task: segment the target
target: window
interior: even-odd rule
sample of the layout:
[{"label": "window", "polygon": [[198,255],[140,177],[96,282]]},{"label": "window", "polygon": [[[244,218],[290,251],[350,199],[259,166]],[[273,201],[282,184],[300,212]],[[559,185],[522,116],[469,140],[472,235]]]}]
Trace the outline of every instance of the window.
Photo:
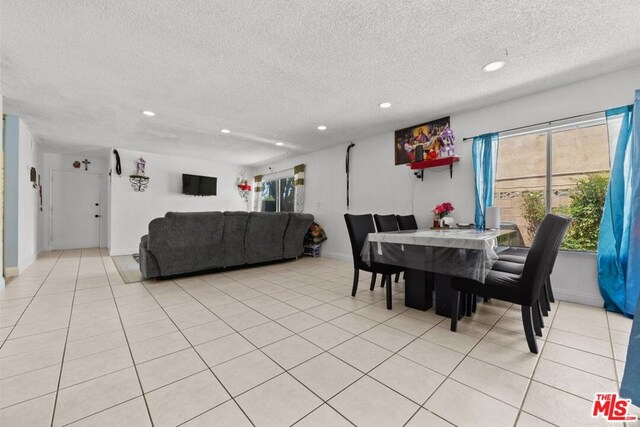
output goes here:
[{"label": "window", "polygon": [[608,184],[613,150],[617,136],[608,134],[607,122],[603,112],[562,121],[553,122],[540,126],[500,134],[498,152],[494,204],[501,208],[502,221],[516,224],[522,235],[522,244],[528,247],[533,239],[538,226],[545,214],[551,212],[571,217],[573,221],[561,248],[568,250],[587,251],[596,251],[601,216]]},{"label": "window", "polygon": [[264,182],[262,193],[262,212],[293,212],[295,204],[294,199],[294,177],[286,177]]}]

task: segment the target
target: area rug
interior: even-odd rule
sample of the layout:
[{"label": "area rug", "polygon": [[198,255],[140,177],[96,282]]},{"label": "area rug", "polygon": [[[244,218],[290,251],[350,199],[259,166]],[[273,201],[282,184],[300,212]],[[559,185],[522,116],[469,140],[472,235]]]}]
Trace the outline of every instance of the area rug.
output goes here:
[{"label": "area rug", "polygon": [[139,254],[135,254],[131,255],[117,256],[112,257],[117,270],[125,284],[140,282],[143,280],[140,270],[139,261]]}]

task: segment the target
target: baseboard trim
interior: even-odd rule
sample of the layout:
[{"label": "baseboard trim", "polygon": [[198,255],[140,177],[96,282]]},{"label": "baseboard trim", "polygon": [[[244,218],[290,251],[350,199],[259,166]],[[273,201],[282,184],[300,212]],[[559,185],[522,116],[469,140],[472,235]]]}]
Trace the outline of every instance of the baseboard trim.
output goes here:
[{"label": "baseboard trim", "polygon": [[350,254],[346,254],[331,252],[324,252],[323,250],[322,255],[323,257],[340,260],[343,261],[352,261],[352,255]]},{"label": "baseboard trim", "polygon": [[14,277],[19,275],[19,268],[17,267],[5,267],[5,277]]},{"label": "baseboard trim", "polygon": [[22,260],[22,261],[18,263],[18,269],[19,273],[17,274],[21,274],[27,270],[34,262],[37,258],[39,253],[35,253]]},{"label": "baseboard trim", "polygon": [[110,250],[109,253],[110,256],[116,256],[131,255],[139,252],[139,248],[134,248],[136,249],[120,250]]},{"label": "baseboard trim", "polygon": [[593,306],[602,307],[604,303],[603,297],[599,294],[586,294],[568,290],[558,289],[555,285],[553,288],[554,297],[558,300],[577,303],[582,304]]}]

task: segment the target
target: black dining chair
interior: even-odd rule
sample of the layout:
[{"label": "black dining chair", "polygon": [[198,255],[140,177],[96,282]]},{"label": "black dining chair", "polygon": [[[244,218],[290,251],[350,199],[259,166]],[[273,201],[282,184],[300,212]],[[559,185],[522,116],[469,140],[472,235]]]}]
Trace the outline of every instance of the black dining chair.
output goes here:
[{"label": "black dining chair", "polygon": [[382,232],[399,231],[400,229],[397,222],[396,215],[391,214],[387,215],[382,215],[374,214],[374,219],[377,231]]},{"label": "black dining chair", "polygon": [[[396,219],[400,230],[417,230],[418,226],[414,215],[413,214],[409,215],[404,216],[400,215],[396,215]],[[403,279],[406,279],[406,270],[403,274]]]},{"label": "black dining chair", "polygon": [[414,215],[407,215],[403,216],[399,215],[396,215],[396,218],[398,226],[400,230],[417,230],[418,226]]},{"label": "black dining chair", "polygon": [[352,291],[352,296],[355,296],[358,288],[359,274],[360,270],[371,272],[372,276],[370,290],[374,290],[376,273],[383,275],[383,284],[387,282],[386,296],[387,308],[391,310],[391,275],[398,273],[403,268],[396,266],[372,262],[369,266],[361,259],[361,252],[368,234],[376,232],[373,216],[371,214],[357,215],[345,214],[344,216],[349,235],[352,250],[354,266],[354,277]]},{"label": "black dining chair", "polygon": [[[524,254],[507,250],[499,255],[497,261],[492,268],[501,271],[518,274],[521,274],[526,258],[526,253]],[[555,300],[551,284],[551,276],[560,248],[559,245],[554,255],[543,287],[541,291],[541,297],[539,305],[543,316],[547,317],[551,308],[550,304],[555,302]],[[571,223],[567,224],[567,230]]]},{"label": "black dining chair", "polygon": [[541,223],[527,255],[521,274],[515,274],[492,269],[486,277],[484,283],[456,277],[452,279],[451,285],[453,289],[451,327],[451,331],[456,331],[460,309],[461,292],[465,295],[474,294],[506,301],[521,305],[523,325],[530,352],[538,354],[538,350],[535,335],[542,336],[539,327],[540,323],[533,320],[538,317],[534,308],[540,297],[542,288],[557,251],[561,244],[571,219],[553,214],[547,214]]},{"label": "black dining chair", "polygon": [[[382,215],[374,214],[374,219],[376,226],[377,232],[385,232],[398,231],[400,230],[399,225],[397,221],[397,216],[392,214],[388,215]],[[397,273],[395,277],[395,283],[399,283],[400,273]]]}]

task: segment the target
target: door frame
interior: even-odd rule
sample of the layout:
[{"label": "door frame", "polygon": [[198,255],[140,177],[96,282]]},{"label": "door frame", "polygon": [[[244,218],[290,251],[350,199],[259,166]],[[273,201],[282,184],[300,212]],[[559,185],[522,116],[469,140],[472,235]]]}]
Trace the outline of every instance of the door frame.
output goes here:
[{"label": "door frame", "polygon": [[99,211],[98,241],[98,248],[102,248],[102,217],[103,219],[102,186],[103,182],[102,180],[105,176],[105,174],[101,173],[85,171],[79,171],[67,169],[55,168],[51,168],[49,175],[49,204],[48,208],[49,212],[49,246],[50,250],[57,250],[52,247],[53,227],[53,178],[54,172],[72,173],[80,175],[90,174],[91,175],[98,175],[100,186],[98,194]]},{"label": "door frame", "polygon": [[0,144],[1,144],[2,156],[2,177],[0,190],[2,193],[2,202],[0,208],[0,221],[2,222],[1,233],[1,240],[0,245],[2,246],[0,272],[0,289],[5,286],[6,274],[5,276],[6,268],[6,264],[5,259],[6,255],[5,234],[5,213],[6,203],[4,198],[6,193],[5,194],[6,176],[5,177],[6,169],[6,163],[5,150],[6,140],[5,136],[6,132],[6,115],[3,111],[2,118],[2,132]]}]

